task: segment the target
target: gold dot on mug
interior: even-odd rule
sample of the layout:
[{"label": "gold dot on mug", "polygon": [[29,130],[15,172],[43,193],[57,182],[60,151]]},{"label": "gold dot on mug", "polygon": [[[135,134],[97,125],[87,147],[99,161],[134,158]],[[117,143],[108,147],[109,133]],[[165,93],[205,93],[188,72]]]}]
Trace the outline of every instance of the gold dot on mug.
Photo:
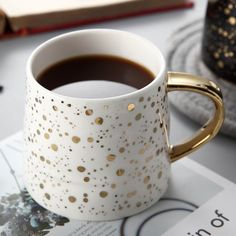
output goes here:
[{"label": "gold dot on mug", "polygon": [[40,160],[43,161],[45,161],[45,157],[41,156],[40,155]]},{"label": "gold dot on mug", "polygon": [[88,202],[88,198],[84,198],[83,201],[83,202],[87,203]]},{"label": "gold dot on mug", "polygon": [[50,194],[46,193],[45,194],[46,199],[50,200],[51,198]]},{"label": "gold dot on mug", "polygon": [[110,154],[107,156],[107,160],[110,161],[114,161],[116,159],[116,155],[112,154]]},{"label": "gold dot on mug", "polygon": [[57,151],[58,150],[58,146],[56,144],[52,144],[51,147],[51,148],[53,151]]},{"label": "gold dot on mug", "polygon": [[57,106],[53,105],[52,107],[54,111],[57,111],[58,110]]},{"label": "gold dot on mug", "polygon": [[49,133],[52,133],[52,129],[50,127],[48,130]]},{"label": "gold dot on mug", "polygon": [[40,132],[37,128],[37,134],[40,135]]},{"label": "gold dot on mug", "polygon": [[82,166],[78,166],[77,169],[79,172],[83,172],[87,169],[86,168]]},{"label": "gold dot on mug", "polygon": [[94,141],[93,137],[88,137],[87,140],[88,142],[92,143]]},{"label": "gold dot on mug", "polygon": [[77,136],[73,136],[72,138],[72,142],[77,143],[79,143],[81,139]]},{"label": "gold dot on mug", "polygon": [[51,161],[50,160],[46,160],[46,163],[50,165],[51,163]]},{"label": "gold dot on mug", "polygon": [[122,176],[125,172],[125,170],[123,169],[118,169],[116,172],[117,177],[118,176]]},{"label": "gold dot on mug", "polygon": [[125,152],[125,148],[123,147],[122,146],[119,150],[120,153],[124,153]]},{"label": "gold dot on mug", "polygon": [[85,112],[86,115],[89,116],[93,114],[93,110],[91,109],[87,109]]},{"label": "gold dot on mug", "polygon": [[95,123],[98,125],[102,125],[103,123],[103,118],[99,117],[98,116],[95,120]]},{"label": "gold dot on mug", "polygon": [[51,136],[47,133],[45,133],[44,136],[45,139],[49,139],[50,137]]},{"label": "gold dot on mug", "polygon": [[144,101],[144,97],[140,97],[139,100],[139,102],[143,102]]},{"label": "gold dot on mug", "polygon": [[136,195],[137,192],[136,191],[132,191],[132,192],[127,193],[127,197],[130,198]]},{"label": "gold dot on mug", "polygon": [[135,108],[135,104],[128,104],[128,105],[127,109],[128,107],[128,111],[133,111]]},{"label": "gold dot on mug", "polygon": [[72,203],[76,202],[76,198],[74,196],[70,196],[69,195],[68,200]]},{"label": "gold dot on mug", "polygon": [[45,186],[41,183],[40,182],[39,186],[42,190],[44,187]]},{"label": "gold dot on mug", "polygon": [[145,153],[145,149],[143,148],[139,150],[139,154],[142,155]]},{"label": "gold dot on mug", "polygon": [[47,119],[45,115],[41,116],[44,118],[42,119],[46,121]]},{"label": "gold dot on mug", "polygon": [[142,203],[141,202],[137,202],[136,205],[137,207],[141,207]]},{"label": "gold dot on mug", "polygon": [[84,177],[84,182],[89,182],[90,180],[90,178],[88,177]]},{"label": "gold dot on mug", "polygon": [[114,183],[112,183],[111,186],[112,189],[115,189],[116,188],[116,184]]},{"label": "gold dot on mug", "polygon": [[149,181],[150,179],[150,176],[145,176],[143,181],[146,185]]},{"label": "gold dot on mug", "polygon": [[106,191],[102,191],[99,193],[100,197],[104,198],[107,197],[108,193]]},{"label": "gold dot on mug", "polygon": [[139,113],[135,116],[135,120],[137,121],[141,119],[142,115],[143,114]]}]

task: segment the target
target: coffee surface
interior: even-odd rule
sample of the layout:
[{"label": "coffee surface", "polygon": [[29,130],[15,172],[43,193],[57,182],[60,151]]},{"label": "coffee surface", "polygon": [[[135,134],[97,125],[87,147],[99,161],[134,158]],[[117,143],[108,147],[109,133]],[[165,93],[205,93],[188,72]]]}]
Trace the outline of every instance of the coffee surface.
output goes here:
[{"label": "coffee surface", "polygon": [[37,81],[44,87],[51,90],[63,85],[81,81],[96,80],[104,80],[117,82],[125,84],[133,87],[139,89],[144,87],[150,83],[155,77],[153,73],[143,66],[128,60],[122,58],[110,56],[102,55],[94,55],[90,56],[84,56],[76,57],[64,60],[57,63],[49,67],[45,70],[37,77]]}]

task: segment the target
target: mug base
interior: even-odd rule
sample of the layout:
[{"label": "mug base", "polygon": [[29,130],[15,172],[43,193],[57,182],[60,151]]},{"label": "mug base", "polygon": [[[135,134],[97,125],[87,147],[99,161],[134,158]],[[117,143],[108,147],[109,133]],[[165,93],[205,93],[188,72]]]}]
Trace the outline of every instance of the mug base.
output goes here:
[{"label": "mug base", "polygon": [[132,216],[140,213],[148,209],[158,202],[160,199],[165,193],[167,189],[168,185],[169,184],[165,184],[167,185],[161,188],[161,192],[158,192],[158,194],[156,198],[151,202],[147,205],[136,208],[130,209],[129,211],[121,212],[123,211],[115,212],[111,212],[105,215],[94,215],[83,213],[81,213],[77,211],[68,211],[57,209],[53,208],[55,207],[45,206],[45,204],[36,196],[38,195],[30,191],[30,188],[26,187],[27,190],[31,196],[39,205],[55,214],[72,219],[83,221],[111,221],[118,220],[123,218]]}]

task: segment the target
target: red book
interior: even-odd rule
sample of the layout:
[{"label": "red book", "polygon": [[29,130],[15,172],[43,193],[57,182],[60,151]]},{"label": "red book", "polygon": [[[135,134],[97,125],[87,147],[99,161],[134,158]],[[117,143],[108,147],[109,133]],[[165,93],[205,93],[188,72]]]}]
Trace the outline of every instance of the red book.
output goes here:
[{"label": "red book", "polygon": [[48,0],[43,3],[42,0],[1,0],[0,5],[1,10],[0,13],[0,37],[2,38],[20,35],[24,35],[71,27],[97,22],[99,22],[121,18],[147,14],[149,13],[160,12],[183,8],[189,8],[193,6],[193,2],[188,0],[108,0]]}]

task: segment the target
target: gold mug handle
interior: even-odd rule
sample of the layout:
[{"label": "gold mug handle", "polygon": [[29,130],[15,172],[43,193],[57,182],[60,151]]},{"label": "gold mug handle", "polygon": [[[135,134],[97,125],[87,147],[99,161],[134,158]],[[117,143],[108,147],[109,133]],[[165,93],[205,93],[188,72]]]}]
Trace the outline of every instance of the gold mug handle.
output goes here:
[{"label": "gold mug handle", "polygon": [[209,120],[206,124],[201,127],[200,129],[194,136],[183,143],[175,146],[171,145],[170,148],[170,161],[173,162],[194,151],[213,138],[219,131],[224,119],[224,109],[222,97],[222,94],[219,87],[213,82],[190,74],[177,72],[168,72],[167,75],[168,78],[167,87],[168,92],[175,91],[187,91],[196,92],[204,95],[208,97],[213,100],[215,107],[215,114],[213,118]]}]

